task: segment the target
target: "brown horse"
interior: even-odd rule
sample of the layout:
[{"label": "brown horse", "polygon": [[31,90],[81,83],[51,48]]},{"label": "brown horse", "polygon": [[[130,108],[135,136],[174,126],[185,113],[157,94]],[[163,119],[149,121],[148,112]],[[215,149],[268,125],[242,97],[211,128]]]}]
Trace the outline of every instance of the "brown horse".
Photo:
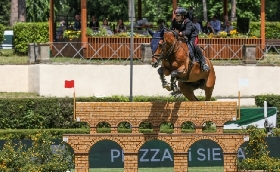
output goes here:
[{"label": "brown horse", "polygon": [[[195,60],[190,58],[189,51],[185,38],[180,37],[175,31],[162,30],[160,36],[161,34],[161,39],[156,47],[152,47],[153,60],[155,60],[152,66],[157,67],[158,62],[162,61],[161,67],[158,70],[163,87],[170,91],[172,90],[176,92],[176,80],[178,81],[179,91],[190,101],[196,101],[198,100],[194,94],[194,90],[200,88],[205,91],[205,100],[209,101],[211,98],[215,83],[216,78],[214,69],[213,65],[210,60],[206,57],[206,62],[211,70],[206,71],[202,71],[201,68],[200,63]],[[167,83],[164,76],[168,76],[171,75],[171,84]],[[152,39],[158,39],[158,34],[156,38],[154,34]]]}]

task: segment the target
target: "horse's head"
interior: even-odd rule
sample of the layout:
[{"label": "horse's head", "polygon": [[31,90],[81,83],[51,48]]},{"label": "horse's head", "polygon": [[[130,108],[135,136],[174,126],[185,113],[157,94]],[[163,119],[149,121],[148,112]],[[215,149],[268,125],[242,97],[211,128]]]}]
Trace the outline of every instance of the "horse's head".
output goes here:
[{"label": "horse's head", "polygon": [[158,32],[154,32],[149,29],[148,31],[151,36],[152,36],[151,42],[150,46],[151,45],[152,54],[152,58],[156,60],[152,63],[153,67],[157,67],[159,62],[159,59],[161,59],[162,53],[162,45],[163,41],[164,29],[162,29],[162,30]]}]

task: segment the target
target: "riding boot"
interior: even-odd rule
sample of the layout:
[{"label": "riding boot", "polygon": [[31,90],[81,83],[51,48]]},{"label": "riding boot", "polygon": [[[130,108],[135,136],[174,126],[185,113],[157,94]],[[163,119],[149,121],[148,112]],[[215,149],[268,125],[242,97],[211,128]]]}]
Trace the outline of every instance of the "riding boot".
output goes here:
[{"label": "riding boot", "polygon": [[201,58],[201,65],[202,71],[206,71],[206,72],[210,69],[208,65],[205,60],[205,58],[203,55]]},{"label": "riding boot", "polygon": [[207,64],[205,59],[206,59],[203,55],[200,48],[197,46],[194,47],[194,51],[196,55],[196,56],[199,60],[201,65],[201,69],[202,71],[206,71],[206,72],[210,69],[208,65],[209,64]]}]

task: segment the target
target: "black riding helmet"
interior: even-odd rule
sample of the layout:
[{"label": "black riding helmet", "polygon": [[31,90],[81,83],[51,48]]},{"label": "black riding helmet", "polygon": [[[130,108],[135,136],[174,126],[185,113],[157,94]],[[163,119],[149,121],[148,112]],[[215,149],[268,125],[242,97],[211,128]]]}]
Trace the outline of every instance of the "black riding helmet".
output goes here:
[{"label": "black riding helmet", "polygon": [[185,9],[182,7],[178,7],[174,12],[175,15],[180,15],[184,16],[188,14],[187,13],[186,9]]}]

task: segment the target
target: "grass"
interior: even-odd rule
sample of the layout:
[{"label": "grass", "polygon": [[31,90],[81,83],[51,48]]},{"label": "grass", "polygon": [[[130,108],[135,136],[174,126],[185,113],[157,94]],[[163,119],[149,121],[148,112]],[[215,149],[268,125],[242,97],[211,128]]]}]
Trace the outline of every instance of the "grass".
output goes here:
[{"label": "grass", "polygon": [[[222,172],[224,171],[224,167],[222,166],[217,166],[213,167],[189,167],[188,170],[190,172]],[[138,171],[141,172],[153,172],[157,171],[162,172],[174,172],[174,168],[170,167],[171,168],[139,168]],[[91,172],[124,172],[124,169],[122,168],[92,168],[88,171]],[[73,168],[71,171],[72,172],[74,172]]]},{"label": "grass", "polygon": [[40,98],[41,96],[36,93],[31,93],[15,92],[0,92],[0,98]]}]

